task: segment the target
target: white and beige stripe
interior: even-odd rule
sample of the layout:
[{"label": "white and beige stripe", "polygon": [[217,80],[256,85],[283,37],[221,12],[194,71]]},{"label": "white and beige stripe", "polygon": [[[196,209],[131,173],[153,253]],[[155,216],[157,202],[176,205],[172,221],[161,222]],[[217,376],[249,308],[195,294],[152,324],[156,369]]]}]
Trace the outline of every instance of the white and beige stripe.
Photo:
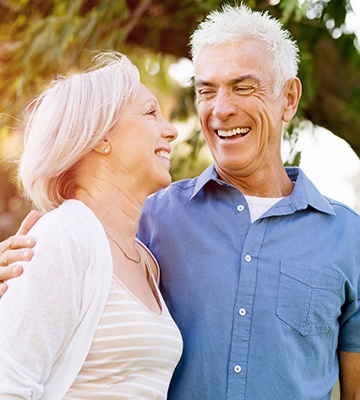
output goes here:
[{"label": "white and beige stripe", "polygon": [[161,314],[157,316],[146,308],[114,275],[112,281],[109,296],[89,353],[82,369],[64,398],[68,400],[73,399],[102,399],[106,400],[115,399],[150,399],[162,400],[166,399],[169,382],[182,351],[182,341],[180,333],[170,315],[160,294],[162,310]]}]

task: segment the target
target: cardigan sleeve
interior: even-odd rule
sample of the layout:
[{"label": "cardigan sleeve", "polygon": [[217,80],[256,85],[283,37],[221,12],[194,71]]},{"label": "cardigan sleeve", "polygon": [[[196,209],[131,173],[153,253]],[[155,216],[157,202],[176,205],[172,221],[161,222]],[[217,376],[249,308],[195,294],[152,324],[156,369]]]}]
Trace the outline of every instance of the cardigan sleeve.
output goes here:
[{"label": "cardigan sleeve", "polygon": [[66,225],[66,221],[54,220],[44,216],[35,227],[31,234],[36,240],[33,259],[29,262],[23,263],[24,271],[22,276],[9,282],[9,287],[6,294],[0,302],[0,397],[5,399],[37,399],[41,397],[44,391],[44,385],[50,374],[52,366],[70,339],[79,322],[82,295],[83,277],[89,262],[90,252],[82,235],[78,235],[71,227]]}]

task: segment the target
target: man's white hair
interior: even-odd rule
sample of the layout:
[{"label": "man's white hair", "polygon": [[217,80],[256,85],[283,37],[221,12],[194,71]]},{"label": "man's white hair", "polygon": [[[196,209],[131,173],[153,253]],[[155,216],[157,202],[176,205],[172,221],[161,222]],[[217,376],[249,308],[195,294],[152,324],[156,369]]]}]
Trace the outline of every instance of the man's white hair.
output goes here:
[{"label": "man's white hair", "polygon": [[298,71],[299,56],[299,49],[288,30],[284,29],[279,21],[268,14],[268,12],[262,12],[254,11],[244,4],[233,6],[227,4],[223,6],[220,11],[212,11],[198,27],[190,38],[191,54],[195,67],[199,53],[204,46],[212,46],[237,42],[245,38],[251,38],[259,40],[263,42],[270,53],[276,80],[274,90],[275,95],[279,94],[282,87],[287,80],[296,76]]}]

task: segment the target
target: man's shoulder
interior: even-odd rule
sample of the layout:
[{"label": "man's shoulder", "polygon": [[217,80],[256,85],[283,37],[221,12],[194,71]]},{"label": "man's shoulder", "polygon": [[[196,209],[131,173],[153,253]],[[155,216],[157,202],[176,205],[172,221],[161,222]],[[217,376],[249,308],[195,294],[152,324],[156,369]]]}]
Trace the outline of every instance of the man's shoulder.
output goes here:
[{"label": "man's shoulder", "polygon": [[198,177],[194,177],[196,178],[192,178],[184,179],[172,182],[166,189],[163,190],[166,192],[170,192],[180,190],[192,190],[196,184]]},{"label": "man's shoulder", "polygon": [[197,180],[197,176],[196,178],[186,179],[181,180],[173,182],[168,187],[161,190],[150,196],[147,201],[158,201],[161,199],[166,199],[174,197],[181,199],[188,199],[192,194]]},{"label": "man's shoulder", "polygon": [[348,205],[341,202],[337,200],[324,196],[324,197],[333,208],[335,212],[335,213],[338,217],[345,218],[345,221],[351,220],[355,223],[360,225],[360,213],[355,210]]}]

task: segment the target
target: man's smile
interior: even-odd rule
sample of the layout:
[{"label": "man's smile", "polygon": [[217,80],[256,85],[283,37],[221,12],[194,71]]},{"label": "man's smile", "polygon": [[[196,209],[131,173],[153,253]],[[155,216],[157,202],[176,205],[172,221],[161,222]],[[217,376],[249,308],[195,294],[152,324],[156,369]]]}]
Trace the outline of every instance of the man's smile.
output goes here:
[{"label": "man's smile", "polygon": [[238,127],[230,130],[220,130],[222,129],[215,130],[216,134],[221,138],[226,138],[241,135],[241,136],[245,136],[250,132],[251,128],[249,127],[244,127],[242,128]]}]

